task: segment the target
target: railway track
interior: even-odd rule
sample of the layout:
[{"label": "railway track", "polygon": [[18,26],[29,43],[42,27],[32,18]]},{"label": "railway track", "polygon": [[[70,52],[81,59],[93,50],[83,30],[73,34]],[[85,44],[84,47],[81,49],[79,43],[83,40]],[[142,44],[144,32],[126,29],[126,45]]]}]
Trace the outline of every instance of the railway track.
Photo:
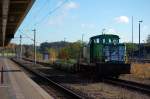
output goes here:
[{"label": "railway track", "polygon": [[[150,96],[150,85],[147,85],[135,82],[124,80],[113,78],[109,78],[111,77],[107,78],[104,78],[103,81],[105,83],[112,84],[117,86],[121,86],[122,87],[130,90],[134,90],[135,92],[139,92],[144,94],[148,94],[146,95]],[[42,62],[38,63],[41,64],[41,63]]]},{"label": "railway track", "polygon": [[103,79],[104,83],[107,83],[112,84],[117,86],[121,86],[121,87],[125,88],[139,92],[144,93],[142,94],[146,94],[150,96],[150,85],[147,85],[135,82],[124,80],[114,78],[110,77],[109,78],[105,78]]},{"label": "railway track", "polygon": [[[75,93],[71,90],[70,90],[59,84],[55,82],[49,78],[45,77],[46,76],[38,72],[37,71],[22,65],[22,64],[13,59],[11,60],[13,61],[25,69],[29,72],[36,76],[37,78],[38,76],[38,81],[36,81],[41,83],[46,82],[47,83],[47,87],[43,86],[40,87],[43,87],[45,89],[47,89],[45,90],[51,94],[51,91],[49,90],[53,90],[53,95],[55,93],[58,95],[55,97],[62,99],[66,98],[71,99],[83,99],[85,98]],[[60,94],[57,94],[58,91]]]}]

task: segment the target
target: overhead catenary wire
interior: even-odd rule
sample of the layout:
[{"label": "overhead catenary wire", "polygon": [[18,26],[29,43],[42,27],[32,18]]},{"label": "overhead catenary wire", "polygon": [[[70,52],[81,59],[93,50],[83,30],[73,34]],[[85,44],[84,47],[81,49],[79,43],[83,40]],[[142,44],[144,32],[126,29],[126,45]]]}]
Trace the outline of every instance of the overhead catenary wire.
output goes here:
[{"label": "overhead catenary wire", "polygon": [[20,30],[18,31],[20,32],[25,36],[31,40],[34,41],[34,39],[26,34]]},{"label": "overhead catenary wire", "polygon": [[35,20],[37,18],[38,14],[40,14],[43,8],[44,9],[45,8],[47,4],[50,4],[47,2],[51,0],[45,0],[45,1],[42,6],[38,9],[33,17]]},{"label": "overhead catenary wire", "polygon": [[[35,12],[35,15],[33,15],[34,20],[36,20],[37,16],[41,13],[42,9],[44,9],[48,3],[47,2],[51,0],[45,0],[45,1],[41,7]],[[26,26],[27,29],[30,25],[31,25],[31,26],[35,24],[31,24],[31,23],[32,22],[28,22]]]},{"label": "overhead catenary wire", "polygon": [[47,15],[45,15],[42,19],[35,23],[35,25],[39,25],[39,23],[44,22],[44,21],[46,18],[47,17],[55,12],[59,9],[70,0],[66,0],[64,1],[59,5],[53,9],[49,11]]},{"label": "overhead catenary wire", "polygon": [[[66,4],[66,2],[70,1],[68,0],[64,0],[64,1],[53,9],[48,12],[48,14],[47,14],[42,18],[40,20],[33,24],[31,25],[38,25],[36,26],[40,25],[41,22],[45,22],[44,21],[47,17],[55,12],[65,4]],[[34,39],[26,34],[20,30],[17,30],[23,34],[28,38],[33,41],[34,41]],[[42,8],[41,8],[42,10],[43,6],[45,7],[43,4]],[[35,43],[39,43],[41,42],[37,42]],[[29,26],[28,24],[27,27]],[[47,2],[44,3],[45,4]],[[47,4],[48,4],[49,3],[47,3]],[[40,13],[36,12],[39,13],[37,15]],[[34,14],[34,16],[35,16],[35,15]],[[30,22],[29,23],[30,25]]]},{"label": "overhead catenary wire", "polygon": [[[34,41],[34,39],[26,34],[20,30],[17,31],[22,32],[20,33],[26,37],[22,37],[23,38],[27,38],[31,40],[32,41]],[[40,44],[40,42],[36,42],[38,41],[35,42]],[[18,38],[18,37],[14,37],[17,38]],[[20,38],[20,37],[19,37],[19,38]]]},{"label": "overhead catenary wire", "polygon": [[[70,0],[64,0],[61,4],[57,6],[53,9],[48,12],[45,16],[38,21],[37,22],[33,22],[32,25],[30,22],[26,25],[26,29],[27,28],[31,25],[32,28],[36,26],[38,27],[40,24],[40,23],[44,22],[47,17],[55,12],[60,8],[67,2]],[[49,3],[45,2],[41,8],[41,9],[47,7],[44,5],[46,3],[47,4]],[[34,19],[36,19],[38,15],[39,14],[40,14],[38,11],[36,15],[33,16],[35,16]],[[41,12],[42,10],[39,11]],[[49,0],[49,1],[50,1],[51,0]]]}]

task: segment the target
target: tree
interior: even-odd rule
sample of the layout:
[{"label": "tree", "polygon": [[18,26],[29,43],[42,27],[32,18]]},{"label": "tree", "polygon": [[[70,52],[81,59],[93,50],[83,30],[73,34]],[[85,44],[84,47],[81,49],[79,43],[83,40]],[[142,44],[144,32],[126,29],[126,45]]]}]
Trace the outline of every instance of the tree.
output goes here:
[{"label": "tree", "polygon": [[36,55],[37,60],[42,60],[42,54],[38,51],[37,50]]},{"label": "tree", "polygon": [[52,63],[56,61],[58,55],[55,49],[54,48],[50,48],[48,49],[50,60]]},{"label": "tree", "polygon": [[57,51],[64,47],[65,47],[71,43],[68,42],[61,41],[59,42],[55,42],[47,43],[49,42],[44,42],[40,44],[40,52],[42,52],[42,53],[47,51],[47,49],[52,48],[53,48]]},{"label": "tree", "polygon": [[81,41],[77,41],[77,42],[70,43],[70,44],[62,48],[61,49],[59,52],[59,58],[64,59],[75,59],[79,58],[79,56],[81,53],[82,49],[80,48],[82,48],[82,44]]},{"label": "tree", "polygon": [[[22,45],[24,48],[24,56],[28,58],[33,58],[34,57],[34,53],[33,46],[31,45]],[[19,50],[20,50],[20,49],[19,48]]]},{"label": "tree", "polygon": [[138,48],[137,44],[133,43],[135,44],[130,43],[126,43],[126,50],[128,55],[131,56],[133,52],[134,51],[138,50]]},{"label": "tree", "polygon": [[33,58],[34,55],[33,51],[32,51],[28,49],[27,48],[24,54],[25,57],[29,58]]},{"label": "tree", "polygon": [[40,50],[41,54],[43,52],[49,52],[50,54],[51,59],[53,59],[53,58],[58,56],[58,58],[66,60],[69,59],[76,59],[81,55],[82,47],[82,41],[77,41],[72,43],[68,42],[64,42],[60,41],[62,42],[55,42],[49,43],[45,42],[40,45]]},{"label": "tree", "polygon": [[71,47],[70,50],[70,58],[74,58],[75,59],[79,58],[79,57],[82,52],[82,48],[81,50],[82,46],[82,42],[80,41],[78,41],[73,43],[69,46]]},{"label": "tree", "polygon": [[61,48],[59,52],[59,58],[62,59],[67,60],[69,57],[68,49],[65,47],[63,48]]}]

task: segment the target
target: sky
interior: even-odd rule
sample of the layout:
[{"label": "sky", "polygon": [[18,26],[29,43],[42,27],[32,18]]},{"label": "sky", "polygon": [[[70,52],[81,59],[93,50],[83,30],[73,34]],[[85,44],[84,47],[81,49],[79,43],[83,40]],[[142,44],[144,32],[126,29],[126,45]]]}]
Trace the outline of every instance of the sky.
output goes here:
[{"label": "sky", "polygon": [[89,38],[93,36],[102,34],[102,30],[105,34],[115,34],[120,36],[120,41],[123,42],[131,42],[132,40],[132,15],[133,17],[133,24],[134,42],[138,42],[138,35],[139,31],[138,26],[138,21],[142,20],[141,27],[141,42],[145,42],[148,34],[150,34],[150,15],[149,10],[150,8],[149,3],[150,5],[150,0],[35,0],[35,2],[31,9],[27,15],[19,28],[15,34],[15,38],[10,42],[16,43],[20,43],[18,38],[21,34],[23,37],[22,42],[25,44],[33,44],[33,29],[36,29],[36,37],[37,45],[38,45],[43,42],[52,42],[61,41],[66,40],[64,41],[74,42],[82,39],[82,34],[83,36],[83,40],[87,42],[89,41]]}]

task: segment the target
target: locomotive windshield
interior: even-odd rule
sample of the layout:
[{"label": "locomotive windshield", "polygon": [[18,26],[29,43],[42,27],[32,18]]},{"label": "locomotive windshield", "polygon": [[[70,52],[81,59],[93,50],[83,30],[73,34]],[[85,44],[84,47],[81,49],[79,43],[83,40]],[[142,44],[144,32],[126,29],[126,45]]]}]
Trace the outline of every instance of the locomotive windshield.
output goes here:
[{"label": "locomotive windshield", "polygon": [[97,43],[106,44],[118,44],[119,42],[119,36],[115,35],[106,34],[108,35],[104,34],[106,35],[101,35],[95,36],[90,38],[90,42],[88,43],[92,44],[90,43],[99,44]]}]

